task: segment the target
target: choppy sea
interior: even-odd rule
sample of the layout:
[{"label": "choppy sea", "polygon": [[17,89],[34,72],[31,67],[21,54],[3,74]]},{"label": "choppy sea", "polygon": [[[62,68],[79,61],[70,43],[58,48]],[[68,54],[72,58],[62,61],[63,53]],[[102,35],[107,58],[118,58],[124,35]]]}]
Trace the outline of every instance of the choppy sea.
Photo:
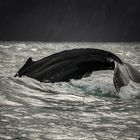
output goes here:
[{"label": "choppy sea", "polygon": [[110,51],[119,56],[122,60],[131,64],[139,70],[140,70],[140,43],[52,43],[30,42],[0,42],[0,140],[138,140],[140,137],[140,98],[134,95],[128,94],[121,97],[118,94],[115,90],[113,83],[113,71],[103,71],[93,72],[90,77],[79,80],[72,80],[68,83],[64,82],[54,83],[43,83],[27,77],[19,78],[14,78],[15,73],[19,70],[29,57],[33,57],[33,60],[37,60],[63,50],[66,50],[76,48],[96,48]]}]

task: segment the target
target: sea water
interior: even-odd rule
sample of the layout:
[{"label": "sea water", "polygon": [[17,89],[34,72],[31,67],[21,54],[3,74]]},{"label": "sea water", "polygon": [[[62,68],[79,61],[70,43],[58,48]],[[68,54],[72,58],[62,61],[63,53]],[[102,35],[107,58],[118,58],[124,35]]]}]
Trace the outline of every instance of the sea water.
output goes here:
[{"label": "sea water", "polygon": [[139,70],[140,70],[140,43],[52,43],[30,42],[0,42],[0,140],[73,140],[138,140],[140,137],[140,98],[135,93],[134,95],[128,94],[121,96],[116,92],[113,83],[113,71],[103,71],[93,72],[90,77],[79,80],[71,80],[70,82],[48,83],[43,83],[27,77],[18,78],[14,78],[15,73],[20,69],[29,57],[33,57],[33,60],[38,60],[60,51],[76,48],[96,48],[109,51],[119,56],[122,60],[131,64]]}]

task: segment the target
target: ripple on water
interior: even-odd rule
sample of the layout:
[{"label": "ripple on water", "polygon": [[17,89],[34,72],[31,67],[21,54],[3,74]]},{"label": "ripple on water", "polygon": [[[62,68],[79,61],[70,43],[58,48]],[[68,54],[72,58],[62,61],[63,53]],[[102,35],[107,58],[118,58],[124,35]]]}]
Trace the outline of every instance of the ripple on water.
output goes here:
[{"label": "ripple on water", "polygon": [[138,98],[126,100],[118,98],[112,83],[113,75],[112,71],[105,72],[105,71],[93,73],[89,78],[84,78],[81,80],[72,80],[68,83],[63,82],[61,83],[41,83],[28,77],[18,78],[13,78],[13,76],[28,58],[31,57],[35,60],[42,58],[59,51],[75,48],[96,48],[108,50],[116,54],[127,62],[133,63],[138,68],[140,67],[139,60],[139,55],[140,49],[139,44],[111,43],[45,43],[26,43],[6,43],[0,44],[0,59],[0,110],[0,139],[6,140],[9,139],[32,140],[39,139],[73,139],[104,140],[115,139],[135,140],[140,137],[140,112],[139,110],[140,102]]}]

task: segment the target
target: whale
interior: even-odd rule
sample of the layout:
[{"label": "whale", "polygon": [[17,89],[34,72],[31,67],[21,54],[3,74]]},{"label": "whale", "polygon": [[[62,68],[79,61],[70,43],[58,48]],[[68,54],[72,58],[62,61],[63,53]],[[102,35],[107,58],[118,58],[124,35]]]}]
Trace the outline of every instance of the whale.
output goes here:
[{"label": "whale", "polygon": [[121,92],[121,93],[128,92],[134,92],[134,90],[139,92],[137,93],[140,93],[140,72],[135,68],[131,65],[125,62],[123,62],[123,65],[119,65],[121,64],[114,62],[116,63],[114,69],[113,81],[114,83],[115,88],[118,93]]},{"label": "whale", "polygon": [[130,81],[132,81],[135,83],[140,83],[140,72],[135,68],[131,65],[127,63],[122,61],[119,57],[111,52],[105,50],[89,48],[79,48],[81,49],[77,49],[65,50],[51,55],[36,61],[33,61],[31,57],[27,60],[25,64],[21,67],[14,77],[19,77],[26,76],[37,80],[41,82],[52,82],[50,83],[59,82],[68,82],[72,79],[80,79],[84,77],[87,77],[91,75],[93,71],[106,70],[114,70],[113,80],[114,86],[117,92],[120,92],[121,88],[125,86],[129,85]]}]

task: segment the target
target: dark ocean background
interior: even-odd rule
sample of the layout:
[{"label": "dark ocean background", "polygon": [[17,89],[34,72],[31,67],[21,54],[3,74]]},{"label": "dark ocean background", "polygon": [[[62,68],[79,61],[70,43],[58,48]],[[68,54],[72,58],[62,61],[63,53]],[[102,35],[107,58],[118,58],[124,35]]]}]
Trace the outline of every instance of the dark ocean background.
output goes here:
[{"label": "dark ocean background", "polygon": [[140,0],[41,0],[37,1],[33,0],[0,0],[0,41],[30,41],[65,42],[125,42],[136,42],[140,41]]}]

